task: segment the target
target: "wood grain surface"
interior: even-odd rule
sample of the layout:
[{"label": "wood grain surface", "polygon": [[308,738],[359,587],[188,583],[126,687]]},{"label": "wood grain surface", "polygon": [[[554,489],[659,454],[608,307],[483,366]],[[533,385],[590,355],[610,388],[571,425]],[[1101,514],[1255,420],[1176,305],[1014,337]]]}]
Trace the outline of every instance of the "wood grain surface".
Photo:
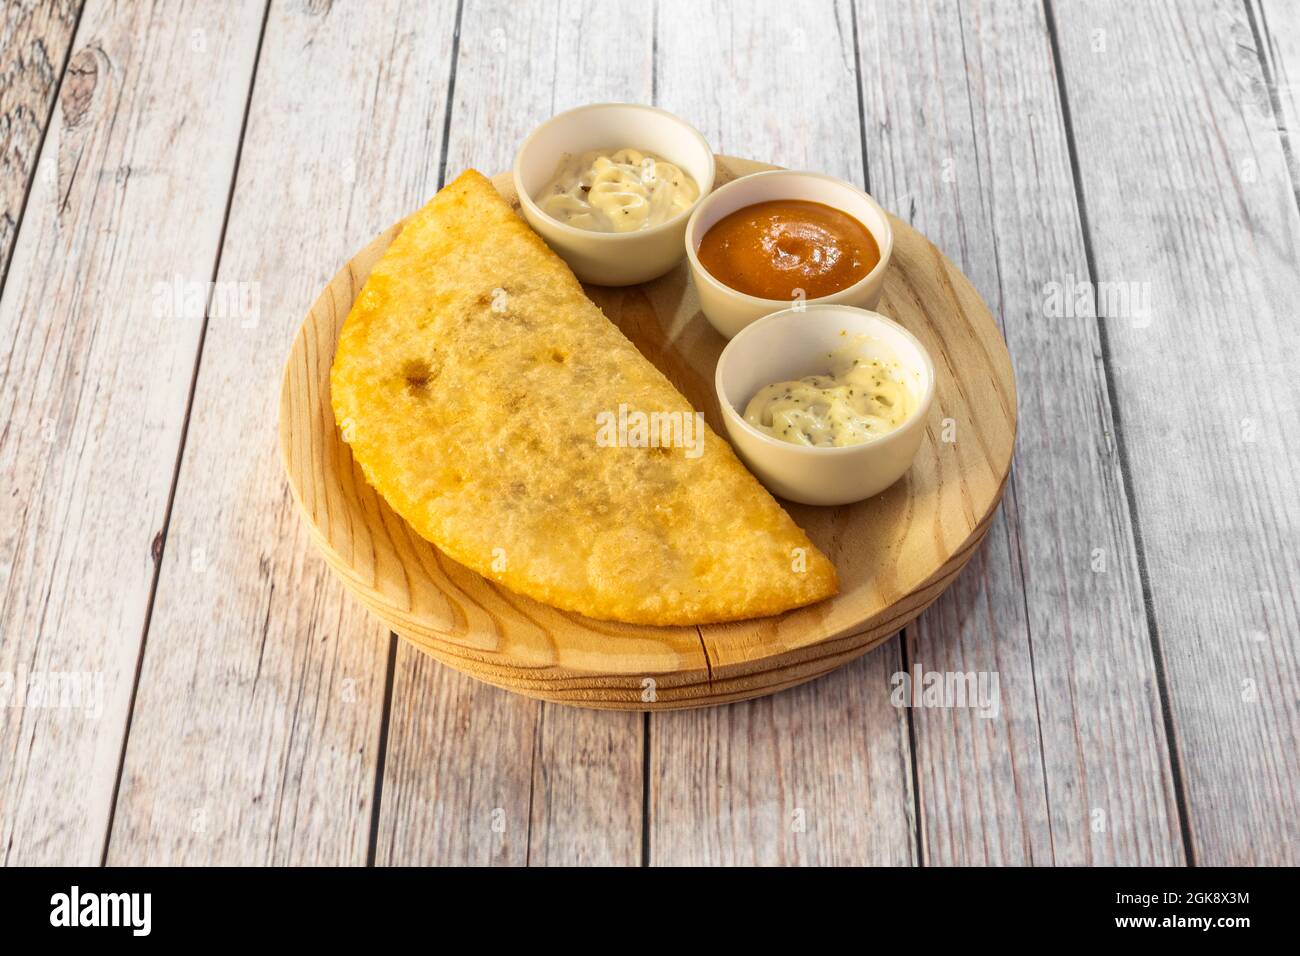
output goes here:
[{"label": "wood grain surface", "polygon": [[[938,0],[922,5],[871,0],[586,2],[259,0],[243,3],[14,0],[0,14],[0,566],[0,855],[4,864],[125,862],[568,863],[1298,863],[1296,501],[1296,325],[1300,15],[1288,0]],[[314,296],[349,256],[461,168],[505,169],[523,135],[558,109],[603,99],[656,103],[693,121],[719,150],[858,181],[929,238],[971,279],[1005,332],[1020,387],[1020,439],[1003,506],[963,574],[906,633],[810,685],[728,707],[643,715],[551,705],[490,688],[393,639],[315,557],[280,474],[273,423],[283,355]],[[999,714],[891,705],[894,675],[908,668],[999,677]],[[1101,295],[1103,308],[1048,312],[1048,289],[1074,283]],[[244,283],[260,297],[252,327],[215,297]],[[155,310],[154,284],[179,277],[200,299]],[[40,699],[41,681],[61,682],[62,707]]]},{"label": "wood grain surface", "polygon": [[1294,304],[1300,300],[1300,275],[1295,268],[1300,217],[1246,8],[1221,2],[1195,15],[1184,5],[1152,6],[1114,2],[1083,9],[1067,4],[1057,11],[1063,72],[1097,279],[1149,295],[1150,315],[1124,308],[1124,296],[1102,311],[1103,346],[1120,412],[1117,421],[1144,558],[1149,617],[1167,672],[1170,717],[1184,777],[1192,858],[1203,864],[1296,863],[1300,837],[1300,721],[1294,690],[1300,681],[1300,612],[1294,583],[1300,570],[1300,450],[1289,435],[1300,408],[1294,372],[1300,359]]},{"label": "wood grain surface", "polygon": [[1051,41],[1042,7],[1011,2],[975,5],[862,3],[859,9],[865,112],[883,119],[868,128],[871,186],[878,199],[906,216],[952,254],[999,316],[1015,363],[1021,414],[1015,469],[984,549],[954,587],[908,631],[907,661],[926,672],[997,673],[1002,704],[998,720],[927,708],[913,710],[925,860],[937,864],[1156,864],[1182,862],[1179,822],[1127,505],[1125,500],[1096,321],[1091,315],[1052,315],[1046,290],[1089,275],[1053,70]]},{"label": "wood grain surface", "polygon": [[[101,862],[157,568],[159,536],[166,522],[202,325],[206,286],[215,266],[262,13],[260,4],[172,4],[167,30],[151,29],[149,7],[90,1],[86,6],[44,144],[0,304],[0,339],[6,359],[0,371],[0,466],[7,490],[0,505],[5,599],[0,614],[0,670],[23,680],[53,674],[86,685],[88,706],[0,708],[0,842],[6,862]],[[192,295],[175,296],[168,286],[179,276],[200,283]]]},{"label": "wood grain surface", "polygon": [[4,286],[18,223],[22,218],[43,139],[54,105],[55,93],[66,66],[83,0],[47,0],[20,2],[7,2],[0,13],[0,291]]},{"label": "wood grain surface", "polygon": [[1300,138],[1291,132],[1300,128],[1300,5],[1279,0],[1251,0],[1246,12],[1251,33],[1250,45],[1257,50],[1261,63],[1259,78],[1263,81],[1268,102],[1258,95],[1251,99],[1264,123],[1271,121],[1276,132],[1288,167],[1293,194],[1300,206]]}]

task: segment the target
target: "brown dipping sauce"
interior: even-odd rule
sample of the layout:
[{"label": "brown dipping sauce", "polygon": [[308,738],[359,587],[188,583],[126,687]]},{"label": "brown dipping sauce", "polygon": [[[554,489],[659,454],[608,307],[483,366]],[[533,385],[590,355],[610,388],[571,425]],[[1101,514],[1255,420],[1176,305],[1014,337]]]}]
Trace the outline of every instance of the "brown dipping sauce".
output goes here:
[{"label": "brown dipping sauce", "polygon": [[697,252],[700,263],[715,279],[740,292],[765,299],[792,300],[798,288],[806,299],[813,299],[843,290],[867,276],[880,260],[879,246],[870,231],[853,216],[821,203],[803,200],[770,200],[744,207],[719,220],[705,233]]}]

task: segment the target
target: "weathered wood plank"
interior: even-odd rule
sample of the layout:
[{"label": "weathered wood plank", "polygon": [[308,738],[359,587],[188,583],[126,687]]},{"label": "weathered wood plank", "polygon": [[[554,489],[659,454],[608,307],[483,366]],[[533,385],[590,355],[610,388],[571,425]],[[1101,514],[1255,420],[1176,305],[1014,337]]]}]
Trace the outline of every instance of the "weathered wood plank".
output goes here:
[{"label": "weathered wood plank", "polygon": [[1022,3],[903,5],[863,0],[858,7],[868,156],[873,193],[936,241],[975,283],[1002,321],[1017,373],[1020,421],[1016,463],[1004,504],[983,551],[951,591],[907,630],[909,665],[927,672],[997,675],[1001,702],[994,718],[969,709],[917,709],[913,712],[925,858],[932,864],[1162,864],[1182,862],[1181,837],[1133,540],[1115,446],[1096,322],[1091,316],[1053,316],[1045,310],[1044,289],[1087,276],[1087,265],[1043,8]]},{"label": "weathered wood plank", "polygon": [[[642,771],[642,718],[639,714],[585,711],[528,700],[475,682],[437,664],[403,642],[398,650],[376,862],[400,864],[449,863],[637,863],[641,855]],[[561,110],[590,101],[648,101],[652,87],[652,6],[635,0],[527,5],[503,2],[465,4],[447,154],[447,180],[471,165],[488,174],[509,168],[519,142],[537,124]],[[578,37],[602,38],[601,42],[578,42]]]},{"label": "weathered wood plank", "polygon": [[0,506],[0,672],[36,682],[55,674],[83,675],[89,697],[64,708],[47,701],[0,709],[0,843],[5,863],[97,864],[101,859],[155,570],[153,544],[165,521],[201,325],[160,306],[152,286],[177,274],[210,278],[215,262],[262,17],[262,4],[169,4],[164,10],[94,1],[85,10],[40,160],[0,309],[0,470],[7,488]]},{"label": "weathered wood plank", "polygon": [[53,108],[54,98],[72,43],[83,0],[26,0],[6,3],[0,18],[0,289],[3,289],[13,243],[21,220],[31,178],[36,168],[42,138]]},{"label": "weathered wood plank", "polygon": [[[825,679],[772,697],[716,709],[651,716],[650,863],[910,863],[916,855],[910,758],[905,712],[889,706],[889,677],[899,669],[899,643],[893,640]],[[796,20],[785,3],[736,4],[671,2],[659,4],[657,104],[694,121],[717,151],[791,167],[821,170],[861,184],[863,175],[851,10],[847,3],[802,4]]]},{"label": "weathered wood plank", "polygon": [[826,677],[768,697],[722,707],[651,715],[650,862],[656,865],[908,865],[916,859],[914,812],[905,712],[890,705],[890,676],[900,669],[898,640],[892,640]]},{"label": "weathered wood plank", "polygon": [[[109,856],[110,863],[358,864],[367,861],[385,696],[390,634],[344,592],[315,551],[284,483],[273,424],[285,351],[308,307],[343,260],[423,199],[437,177],[456,2],[413,7],[394,0],[380,4],[273,4],[266,27],[191,415],[140,678]],[[356,56],[357,37],[368,37],[365,56]],[[241,308],[221,308],[222,294]]]},{"label": "weathered wood plank", "polygon": [[[1300,5],[1284,0],[1248,0],[1251,14],[1252,38],[1265,65],[1271,114],[1283,140],[1284,151],[1290,172],[1293,190],[1300,204],[1300,128]],[[1261,99],[1252,99],[1261,109],[1264,105]]]},{"label": "weathered wood plank", "polygon": [[[1300,407],[1294,371],[1300,362],[1295,310],[1300,297],[1300,216],[1244,4],[1224,1],[1210,5],[1111,2],[1054,6],[1061,61],[1096,280],[1116,284],[1103,310],[1103,351],[1118,404],[1118,437],[1136,510],[1153,619],[1163,653],[1175,738],[1182,764],[1194,858],[1201,865],[1300,863],[1300,713],[1295,708],[1300,630],[1296,580],[1300,580],[1300,451],[1290,435]],[[1148,294],[1152,314],[1144,319],[1130,301]]]},{"label": "weathered wood plank", "polygon": [[533,760],[532,807],[528,861],[530,865],[637,865],[642,856],[644,725],[642,714],[605,714],[543,703],[536,732],[537,752]]}]

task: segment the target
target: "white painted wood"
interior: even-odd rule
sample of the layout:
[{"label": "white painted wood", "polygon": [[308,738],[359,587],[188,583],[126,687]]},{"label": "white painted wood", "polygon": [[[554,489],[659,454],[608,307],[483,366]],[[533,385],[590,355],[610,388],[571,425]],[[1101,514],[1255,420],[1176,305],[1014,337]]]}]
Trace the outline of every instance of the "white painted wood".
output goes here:
[{"label": "white painted wood", "polygon": [[1300,127],[1300,5],[1286,0],[1249,0],[1253,29],[1250,43],[1256,46],[1267,69],[1265,77],[1269,102],[1267,108],[1261,98],[1254,101],[1262,113],[1271,113],[1284,145],[1293,188],[1300,203],[1300,136],[1296,132]]},{"label": "white painted wood", "polygon": [[[390,634],[341,589],[313,549],[284,482],[273,423],[285,351],[303,315],[337,265],[380,230],[421,202],[437,177],[455,2],[271,6],[218,275],[218,292],[254,292],[257,312],[213,308],[208,322],[185,451],[145,653],[109,856],[110,863],[360,864],[367,861],[384,704]],[[356,56],[358,38],[366,38],[366,56]]]},{"label": "white painted wood", "polygon": [[375,860],[377,865],[524,865],[528,864],[536,731],[544,704],[490,687],[443,666],[417,649],[399,644]]},{"label": "white painted wood", "polygon": [[[397,864],[579,863],[636,864],[640,860],[642,720],[640,714],[586,711],[528,700],[477,683],[435,663],[403,642],[398,649],[376,861]],[[503,2],[465,4],[448,144],[447,181],[470,165],[488,174],[509,168],[518,144],[534,126],[562,109],[598,100],[645,101],[651,96],[652,6],[639,0],[525,5]]]},{"label": "white painted wood", "polygon": [[531,817],[528,864],[532,866],[603,866],[639,864],[642,856],[644,719],[638,714],[621,714],[618,719],[607,719],[605,714],[542,703],[536,733],[536,752],[532,762]]},{"label": "white painted wood", "polygon": [[46,140],[0,307],[0,469],[7,492],[0,498],[0,671],[24,680],[53,672],[88,675],[91,707],[0,707],[0,845],[5,863],[97,864],[101,858],[155,569],[151,545],[164,524],[201,326],[200,318],[175,314],[169,302],[154,299],[153,284],[176,275],[212,276],[262,15],[260,3],[169,4],[164,22],[147,6],[89,2]]},{"label": "white painted wood", "polygon": [[1300,217],[1244,5],[1224,2],[1195,11],[1186,5],[1113,3],[1056,7],[1063,70],[1097,280],[1149,288],[1151,319],[1133,318],[1122,299],[1104,309],[1109,371],[1118,401],[1120,445],[1126,455],[1156,627],[1165,662],[1175,737],[1182,763],[1195,861],[1206,864],[1300,863],[1300,716],[1295,707],[1300,629],[1296,582],[1300,573],[1300,455],[1292,433],[1300,412],[1295,370],[1300,363],[1296,313],[1300,282],[1296,267]]},{"label": "white painted wood", "polygon": [[0,13],[0,289],[3,283],[30,182],[39,157],[40,146],[71,43],[82,0],[17,0],[5,4]]},{"label": "white painted wood", "polygon": [[724,707],[655,714],[651,717],[650,815],[651,865],[911,865],[916,859],[914,807],[905,712],[890,705],[890,676],[900,669],[897,640],[892,640],[828,676],[775,695]]},{"label": "white painted wood", "polygon": [[951,1],[926,8],[863,0],[858,10],[870,177],[875,196],[926,233],[970,276],[1003,323],[1017,373],[1020,419],[1016,461],[1001,515],[969,571],[908,632],[910,665],[930,671],[997,675],[1001,698],[997,717],[983,718],[971,710],[914,710],[925,860],[933,864],[1166,864],[1182,862],[1181,836],[1128,512],[1119,467],[1095,319],[1047,315],[1044,288],[1087,276],[1087,265],[1043,8],[1009,1],[967,7]]},{"label": "white painted wood", "polygon": [[[888,703],[889,676],[899,669],[899,641],[893,640],[822,680],[771,697],[719,709],[651,716],[650,859],[651,864],[911,863],[916,855],[910,759],[905,714]],[[695,122],[717,151],[797,168],[821,170],[859,183],[863,181],[851,11],[847,3],[805,4],[793,18],[789,4],[772,1],[742,5],[672,2],[658,5],[657,104]]]}]

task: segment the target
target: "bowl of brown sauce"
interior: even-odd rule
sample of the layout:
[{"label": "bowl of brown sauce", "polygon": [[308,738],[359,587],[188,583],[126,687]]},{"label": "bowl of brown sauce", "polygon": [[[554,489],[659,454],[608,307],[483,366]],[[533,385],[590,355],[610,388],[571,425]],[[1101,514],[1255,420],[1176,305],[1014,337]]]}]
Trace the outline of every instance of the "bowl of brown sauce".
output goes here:
[{"label": "bowl of brown sauce", "polygon": [[714,191],[700,203],[688,221],[685,238],[687,255],[702,309],[714,328],[728,339],[762,316],[808,303],[845,304],[871,310],[880,298],[894,239],[887,215],[875,200],[852,184],[819,173],[773,170],[742,177]]}]

